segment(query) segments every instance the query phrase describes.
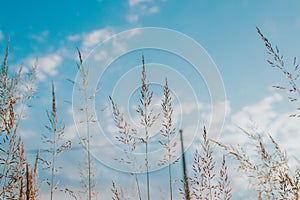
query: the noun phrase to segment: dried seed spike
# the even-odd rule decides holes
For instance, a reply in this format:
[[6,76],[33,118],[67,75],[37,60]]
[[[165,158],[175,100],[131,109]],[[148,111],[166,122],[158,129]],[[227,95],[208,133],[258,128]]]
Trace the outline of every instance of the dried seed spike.
[[26,169],[27,185],[26,192],[27,200],[31,199],[32,191],[32,175],[31,168],[29,163],[26,164]]
[[5,56],[3,66],[3,71],[5,76],[7,76],[7,70],[8,72],[7,67],[7,63],[9,52],[10,41],[10,37],[8,37],[8,39],[7,43]]
[[38,149],[36,156],[35,164],[34,171],[34,177],[37,177],[38,169],[38,161],[40,158],[40,149]]
[[54,83],[52,80],[52,113],[51,113],[54,118],[56,117],[57,113],[56,103],[55,90]]
[[79,58],[80,64],[84,63],[83,62],[82,55],[78,47],[77,46],[77,50]]

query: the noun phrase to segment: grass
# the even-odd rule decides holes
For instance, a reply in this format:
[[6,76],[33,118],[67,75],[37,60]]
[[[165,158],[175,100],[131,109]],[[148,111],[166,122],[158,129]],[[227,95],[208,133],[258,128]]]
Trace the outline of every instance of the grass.
[[[235,177],[229,177],[226,159],[232,158],[238,161],[236,168],[248,177],[250,188],[256,191],[257,199],[299,199],[300,193],[300,166],[291,167],[286,153],[270,134],[266,136],[253,130],[248,131],[241,128],[241,131],[252,145],[255,154],[239,145],[229,145],[216,141],[211,141],[205,127],[203,129],[201,143],[196,149],[192,163],[185,162],[188,160],[184,145],[183,130],[179,130],[181,149],[181,165],[174,165],[177,142],[175,138],[178,131],[174,125],[172,95],[167,77],[165,81],[161,105],[162,122],[157,121],[159,114],[155,114],[153,110],[153,95],[147,77],[145,60],[143,55],[142,60],[140,95],[137,106],[137,111],[143,131],[140,133],[130,124],[111,97],[112,117],[119,132],[115,137],[124,150],[124,158],[118,161],[131,165],[134,170],[131,174],[134,181],[134,185],[123,186],[113,181],[111,190],[113,199],[117,200],[130,199],[149,200],[154,197],[151,187],[150,176],[151,165],[156,163],[149,163],[150,128],[157,122],[162,127],[160,131],[161,138],[160,143],[164,153],[158,164],[166,166],[168,188],[165,192],[170,200],[176,199],[180,194],[185,200],[198,199],[218,199],[229,200],[236,191],[232,190],[231,181]],[[45,128],[50,132],[43,139],[48,145],[49,156],[42,159],[38,150],[35,161],[32,165],[27,160],[22,139],[19,133],[20,121],[25,117],[23,112],[29,100],[33,97],[35,90],[35,76],[37,68],[37,63],[26,74],[21,67],[18,71],[12,72],[8,69],[9,40],[0,73],[0,102],[1,106],[0,113],[0,187],[0,199],[38,199],[42,181],[38,176],[40,161],[50,170],[50,177],[48,181],[50,189],[49,193],[50,199],[54,199],[54,192],[58,188],[57,171],[60,167],[56,166],[58,155],[71,147],[71,142],[63,139],[65,126],[58,116],[56,94],[54,84],[52,84],[51,112],[47,112],[49,123]],[[82,56],[78,49],[79,59],[78,69],[81,75],[80,82],[75,83],[76,88],[83,92],[84,108],[78,108],[85,118],[84,122],[86,135],[80,140],[86,146],[86,165],[81,173],[83,178],[85,191],[83,198],[78,193],[66,188],[63,191],[75,199],[96,199],[96,187],[94,182],[93,165],[91,153],[91,140],[92,134],[90,126],[97,121],[90,113],[90,101],[94,99],[96,91],[88,91],[89,81],[88,83],[89,68],[84,66]],[[272,67],[280,70],[288,82],[287,86],[274,86],[275,88],[288,91],[290,102],[298,102],[299,89],[297,85],[299,68],[295,57],[292,68],[287,67],[278,47],[273,47],[268,39],[262,34],[261,29],[256,30],[262,39],[271,59],[267,61]],[[137,145],[141,145],[144,151],[145,159],[145,184],[143,185],[142,176],[137,174],[136,158],[135,156]],[[174,172],[179,166],[182,170],[181,186],[176,193],[175,186],[176,176]],[[224,154],[221,159],[217,159],[214,149],[221,147]],[[126,196],[126,190],[134,190],[134,196]],[[299,117],[300,115],[294,114],[290,117]],[[145,186],[144,194],[143,191],[141,186]]]
[[190,191],[189,180],[187,171],[185,155],[185,151],[183,137],[183,132],[182,130],[178,131],[180,132],[180,136],[181,150],[182,165],[183,175],[183,181],[184,191],[183,193],[181,189],[179,189],[180,193],[184,195],[185,199],[187,200],[191,199],[190,196]]
[[[129,155],[124,157],[126,157],[127,158],[118,160],[122,163],[132,164],[134,172],[131,173],[134,177],[135,180],[138,193],[138,197],[140,200],[142,199],[141,195],[140,186],[137,173],[135,173],[136,169],[136,157],[133,155],[136,149],[137,141],[136,142],[137,133],[136,129],[130,127],[130,125],[126,120],[123,113],[121,113],[117,105],[113,100],[110,96],[110,98],[113,110],[113,116],[115,124],[119,131],[119,135],[117,137],[116,135],[116,140],[126,147],[124,149],[124,154]],[[113,185],[114,187],[114,182]]]
[[151,109],[152,100],[153,94],[153,92],[149,90],[149,85],[147,82],[146,68],[145,65],[144,56],[142,56],[142,73],[141,86],[140,95],[141,93],[140,101],[140,105],[138,105],[137,112],[140,114],[141,118],[141,124],[144,128],[144,132],[145,136],[144,138],[141,138],[142,143],[144,143],[145,147],[145,160],[147,187],[147,199],[150,200],[150,184],[149,163],[148,155],[149,141],[149,129],[155,122],[158,116],[153,114],[153,109]]
[[[30,170],[31,170],[26,160],[26,157],[24,151],[24,145],[22,140],[18,133],[19,124],[21,119],[24,118],[23,112],[28,100],[32,98],[34,91],[32,84],[35,79],[36,64],[28,73],[23,73],[22,68],[10,75],[7,62],[9,53],[9,41],[8,39],[3,65],[0,72],[0,91],[1,97],[0,102],[1,106],[0,117],[1,118],[0,127],[1,132],[0,135],[0,168],[1,172],[0,177],[0,183],[1,187],[0,192],[1,199],[12,199],[18,196],[26,198],[32,198],[36,196],[37,189],[34,188],[34,182]],[[19,112],[16,111],[18,106],[21,108]]]
[[169,189],[170,199],[172,200],[173,198],[173,191],[172,184],[173,186],[172,171],[172,160],[174,157],[175,150],[177,143],[176,141],[174,142],[171,141],[171,136],[175,134],[176,128],[173,127],[172,117],[173,113],[172,100],[171,93],[168,84],[168,80],[166,79],[164,90],[164,96],[161,103],[163,114],[163,118],[162,125],[163,129],[160,131],[162,136],[164,137],[165,141],[160,141],[161,145],[165,149],[166,153],[162,160],[161,159],[161,164],[167,164],[168,168],[169,182]]
[[[263,34],[259,28],[257,28],[257,32],[263,41],[269,55],[270,55],[271,59],[266,62],[272,67],[280,70],[284,76],[287,81],[288,79],[288,85],[286,86],[274,85],[273,87],[280,90],[284,90],[288,92],[289,94],[288,99],[292,102],[299,102],[298,97],[300,94],[300,89],[298,86],[297,82],[300,75],[299,72],[299,64],[297,63],[297,59],[298,58],[294,57],[292,66],[291,67],[287,67],[284,60],[284,56],[282,55],[281,54],[279,49],[277,46],[274,48],[271,43]],[[300,117],[300,115],[298,114],[293,114],[289,116],[292,117]],[[296,110],[300,109],[299,105]]]
[[47,116],[49,121],[49,125],[45,125],[45,128],[49,131],[49,135],[43,135],[42,141],[47,145],[49,145],[49,149],[45,152],[50,153],[51,157],[50,161],[47,161],[47,159],[41,159],[43,163],[44,163],[46,167],[44,168],[51,171],[51,176],[49,181],[49,179],[45,180],[50,187],[50,199],[52,200],[53,198],[54,191],[58,189],[58,183],[56,180],[56,175],[58,171],[58,168],[63,168],[56,166],[56,164],[57,156],[67,150],[71,148],[71,141],[67,140],[66,142],[64,139],[64,134],[65,126],[61,120],[59,120],[57,110],[56,100],[55,89],[54,83],[52,81],[52,108],[51,112],[47,112]]
[[250,150],[246,151],[243,147],[239,146],[226,145],[218,143],[217,144],[227,151],[232,156],[239,162],[238,169],[244,173],[245,173],[249,180],[249,184],[256,190],[258,199],[276,199],[280,197],[280,199],[299,199],[300,189],[300,167],[299,165],[293,173],[285,153],[271,135],[268,135],[268,138],[264,139],[261,134],[254,131],[254,130],[250,132],[243,129],[241,130],[249,139],[254,148],[255,154],[251,154]]
[[83,108],[85,113],[86,121],[85,120],[86,126],[86,131],[87,135],[85,139],[86,143],[87,153],[87,166],[88,180],[87,191],[88,189],[87,199],[90,200],[92,199],[91,172],[91,162],[90,143],[90,138],[91,140],[90,131],[90,117],[88,111],[89,111],[88,102],[88,98],[89,98],[87,93],[88,93],[87,89],[88,83],[88,75],[89,69],[85,69],[83,63],[80,51],[78,50],[79,57],[80,61],[79,70],[81,71],[82,79],[82,89],[84,92],[85,108]]
[[225,156],[223,156],[221,167],[219,170],[219,174],[217,174],[216,166],[216,162],[214,158],[213,149],[210,141],[207,136],[206,128],[204,127],[203,129],[201,149],[197,149],[195,153],[193,166],[192,164],[193,175],[190,179],[191,185],[191,196],[195,199],[222,199],[226,200],[231,198],[231,192],[232,190],[229,178],[228,178],[226,162],[225,161]]

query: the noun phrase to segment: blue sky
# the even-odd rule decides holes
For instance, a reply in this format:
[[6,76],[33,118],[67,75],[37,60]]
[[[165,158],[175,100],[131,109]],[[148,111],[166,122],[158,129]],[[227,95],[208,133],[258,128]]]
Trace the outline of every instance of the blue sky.
[[[256,25],[271,41],[273,45],[278,45],[286,59],[286,63],[291,65],[294,56],[300,55],[299,45],[300,19],[299,9],[300,3],[296,0],[282,1],[278,0],[254,1],[248,0],[230,1],[189,0],[184,3],[168,0],[126,0],[122,1],[92,0],[86,2],[75,0],[68,0],[62,1],[55,0],[51,1],[8,1],[2,2],[0,16],[0,58],[3,59],[8,35],[11,39],[9,65],[13,69],[22,65],[27,69],[37,57],[39,61],[37,88],[35,98],[29,103],[33,106],[27,110],[28,119],[22,122],[22,134],[29,153],[29,159],[31,150],[44,147],[40,140],[40,133],[47,131],[42,127],[47,121],[45,110],[50,108],[51,104],[49,100],[51,96],[50,88],[52,79],[57,87],[57,94],[59,111],[66,124],[66,135],[78,147],[78,137],[75,132],[71,106],[73,86],[66,79],[76,79],[77,47],[82,50],[84,57],[100,42],[119,32],[135,28],[150,27],[159,27],[178,31],[192,38],[200,44],[211,57],[218,69],[223,80],[228,100],[218,106],[226,107],[227,112],[223,136],[224,141],[232,142],[231,137],[239,138],[241,143],[244,141],[237,131],[235,126],[248,127],[251,120],[256,123],[260,131],[272,132],[282,145],[295,156],[299,156],[295,142],[282,135],[285,130],[281,127],[284,125],[288,133],[299,139],[299,130],[294,121],[286,117],[293,111],[295,105],[291,105],[288,101],[286,93],[272,89],[272,85],[282,84],[287,85],[285,78],[279,71],[271,68],[266,62],[268,57],[262,41],[256,32]],[[99,115],[99,119],[105,120],[107,130],[114,131],[109,116],[108,96],[112,91],[114,86],[123,74],[129,70],[141,64],[141,54],[145,53],[146,61],[161,63],[165,57],[166,64],[176,64],[176,58],[161,52],[153,52],[145,50],[131,53],[124,57],[124,67],[117,61],[99,85],[104,91],[97,96],[99,100],[98,110],[105,109]],[[192,111],[183,113],[181,117],[191,118],[199,114],[200,124],[186,124],[192,130],[199,125],[209,123],[210,108],[209,95],[201,78],[197,81],[197,77],[187,76],[193,72],[183,69],[181,73],[187,75],[186,79],[192,84],[196,80],[199,86],[192,87],[197,90],[204,88],[202,93],[196,91],[198,112],[193,114],[194,107],[185,97],[182,101],[183,109]],[[112,178],[118,178],[121,184],[130,181],[126,175],[122,176],[117,172],[97,163],[99,171],[99,191],[104,199],[110,195],[109,189]],[[67,164],[61,161],[66,173],[59,174],[63,186],[71,186],[76,189],[80,187],[79,180],[71,175],[77,172],[73,165]],[[84,155],[79,150],[73,150],[60,159],[77,164]],[[153,173],[153,190],[160,191],[154,183],[159,183],[159,177],[166,171],[162,170]],[[47,176],[46,172],[40,171],[41,177]],[[47,195],[45,186],[41,195]],[[58,194],[57,198],[66,198],[62,194]],[[241,196],[237,193],[233,198],[237,199]],[[121,106],[124,101],[116,99]],[[134,109],[130,106],[129,115]],[[178,96],[182,95],[178,89]],[[133,93],[134,98],[138,93]],[[137,117],[132,114],[131,118]]]

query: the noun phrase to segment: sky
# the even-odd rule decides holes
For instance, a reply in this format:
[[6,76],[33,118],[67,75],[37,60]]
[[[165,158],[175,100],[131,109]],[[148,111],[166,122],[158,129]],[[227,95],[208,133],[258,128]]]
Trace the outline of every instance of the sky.
[[[246,0],[232,1],[188,0],[183,3],[169,0],[125,0],[121,1],[93,0],[85,2],[77,0],[27,1],[3,1],[0,10],[0,59],[3,60],[8,37],[10,37],[9,67],[12,71],[21,66],[28,70],[38,58],[38,67],[35,97],[29,102],[30,106],[25,109],[27,119],[21,122],[20,133],[24,141],[29,160],[32,160],[36,149],[45,149],[45,145],[41,141],[41,134],[48,134],[44,126],[47,122],[46,110],[51,108],[51,81],[55,82],[59,116],[64,119],[66,138],[72,141],[74,148],[60,156],[58,162],[63,168],[58,175],[61,187],[69,187],[76,191],[81,189],[78,163],[85,159],[85,154],[79,143],[79,138],[84,132],[79,122],[81,114],[76,109],[80,104],[80,95],[67,79],[76,80],[78,59],[77,48],[81,50],[85,62],[92,65],[95,87],[101,87],[95,98],[95,111],[98,121],[94,128],[103,134],[95,134],[93,141],[99,195],[99,199],[108,199],[111,195],[110,189],[112,180],[118,182],[129,195],[132,191],[126,186],[131,180],[130,175],[120,171],[125,166],[117,164],[113,161],[119,150],[116,146],[116,141],[111,133],[117,131],[114,125],[108,96],[112,96],[131,123],[139,128],[138,116],[135,112],[139,89],[141,66],[141,56],[144,54],[151,88],[155,93],[153,101],[155,111],[159,111],[160,97],[163,93],[164,78],[168,77],[174,100],[174,121],[177,128],[182,128],[186,133],[186,144],[190,147],[187,154],[192,162],[193,151],[197,148],[199,133],[204,125],[208,126],[213,136],[229,144],[246,142],[238,127],[247,128],[255,126],[261,134],[271,133],[285,149],[293,162],[293,157],[299,157],[297,142],[300,138],[296,119],[287,117],[296,110],[297,105],[289,102],[287,92],[272,89],[273,85],[288,86],[288,81],[280,71],[269,66],[266,60],[270,58],[264,45],[256,30],[258,26],[272,44],[278,46],[284,56],[286,65],[292,66],[294,56],[300,55],[299,39],[300,26],[299,1],[295,0],[284,1],[276,0],[270,1]],[[167,191],[167,182],[160,177],[166,177],[166,169],[161,169],[155,165],[152,174],[153,197],[158,198]],[[152,42],[152,37],[155,44],[170,48],[181,48],[185,51],[180,56],[162,49],[141,48],[136,50],[131,49],[136,39],[138,47],[148,40]],[[233,188],[233,199],[239,199],[245,194],[254,195],[249,188],[241,187],[240,180],[235,174],[232,178]],[[154,163],[159,153],[158,136],[153,134],[152,141]],[[48,197],[48,187],[42,186],[41,197]],[[56,192],[56,199],[65,199],[70,198],[61,192]],[[200,72],[192,63],[195,58],[201,65]],[[50,176],[48,172],[40,170],[40,178]],[[160,33],[155,35],[144,27],[150,27]],[[153,133],[157,132],[160,126],[153,126]],[[180,174],[180,165],[173,170]],[[190,42],[196,46],[184,48]],[[141,174],[141,184],[145,185],[145,180]],[[234,173],[234,163],[229,168]],[[227,96],[221,96],[223,90]],[[166,36],[161,38],[166,31]],[[177,181],[176,186],[181,186]]]

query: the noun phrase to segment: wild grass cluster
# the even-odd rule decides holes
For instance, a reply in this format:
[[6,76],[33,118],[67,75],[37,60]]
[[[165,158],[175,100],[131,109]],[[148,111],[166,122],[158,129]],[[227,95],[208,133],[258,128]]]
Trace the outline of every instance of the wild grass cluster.
[[[217,199],[227,200],[231,199],[235,192],[231,182],[236,177],[230,177],[227,160],[233,158],[238,162],[237,166],[230,166],[246,175],[249,181],[249,186],[256,194],[257,199],[299,199],[300,191],[300,164],[295,169],[290,166],[287,154],[270,134],[266,137],[254,130],[246,130],[241,128],[241,133],[245,134],[255,153],[253,154],[239,145],[228,145],[218,141],[211,140],[205,126],[199,135],[201,143],[195,150],[192,164],[187,162],[187,156],[184,144],[184,136],[189,133],[177,128],[174,123],[174,105],[168,77],[166,77],[161,102],[160,114],[153,111],[153,94],[147,76],[145,59],[143,55],[142,62],[140,96],[137,100],[136,113],[139,117],[143,131],[139,132],[120,110],[116,99],[109,97],[111,104],[112,116],[115,126],[118,130],[115,140],[123,148],[124,156],[117,161],[132,166],[131,176],[134,181],[134,185],[126,186],[112,180],[111,191],[111,198],[115,200],[132,199],[147,200],[159,198],[150,191],[154,186],[151,181],[151,164],[166,166],[168,190],[164,191],[164,198],[172,200],[180,197],[187,200],[198,199],[208,200]],[[41,141],[45,143],[47,150],[41,154],[38,149],[34,163],[30,163],[27,159],[23,141],[19,129],[20,121],[26,117],[23,112],[30,100],[34,97],[37,66],[38,60],[31,70],[25,72],[22,68],[13,72],[8,67],[9,45],[9,39],[0,73],[0,162],[0,199],[7,199],[30,200],[39,199],[42,185],[48,185],[49,199],[54,199],[55,193],[63,192],[75,199],[101,199],[101,195],[97,191],[97,186],[101,186],[101,180],[95,175],[93,159],[91,153],[91,142],[93,134],[91,128],[91,124],[96,122],[95,116],[90,115],[90,101],[93,101],[98,90],[94,91],[88,91],[88,83],[89,68],[85,66],[80,52],[78,49],[79,61],[77,66],[81,77],[81,82],[73,82],[76,88],[83,93],[84,106],[78,109],[84,117],[83,123],[86,135],[80,139],[86,153],[85,160],[80,164],[82,185],[82,191],[74,191],[70,188],[62,188],[57,177],[59,170],[63,171],[63,166],[57,165],[60,154],[71,149],[72,145],[71,141],[65,139],[65,126],[62,117],[58,116],[56,95],[54,83],[52,81],[52,98],[49,102],[51,110],[46,112],[48,123],[45,127],[45,132],[41,134]],[[290,101],[297,102],[300,93],[297,84],[298,76],[298,65],[295,57],[292,71],[287,68],[278,47],[274,48],[258,28],[256,29],[272,59],[267,61],[271,66],[280,70],[288,80],[288,87],[273,86],[281,90],[286,90],[290,93],[288,97]],[[160,144],[164,153],[157,163],[149,163],[150,136],[151,127],[158,123],[160,127]],[[137,165],[136,151],[138,145],[143,147],[144,162],[142,167],[146,173],[138,173],[141,167]],[[175,184],[174,167],[179,167],[181,172],[180,185]],[[38,175],[39,170],[47,170],[50,175],[42,180]],[[221,149],[223,156],[218,156],[215,152],[216,148]],[[133,191],[131,196],[126,195],[124,189]],[[180,158],[176,157],[176,151],[180,151]],[[299,114],[294,114],[289,117],[299,117]],[[146,180],[145,184],[141,184],[141,179]]]

